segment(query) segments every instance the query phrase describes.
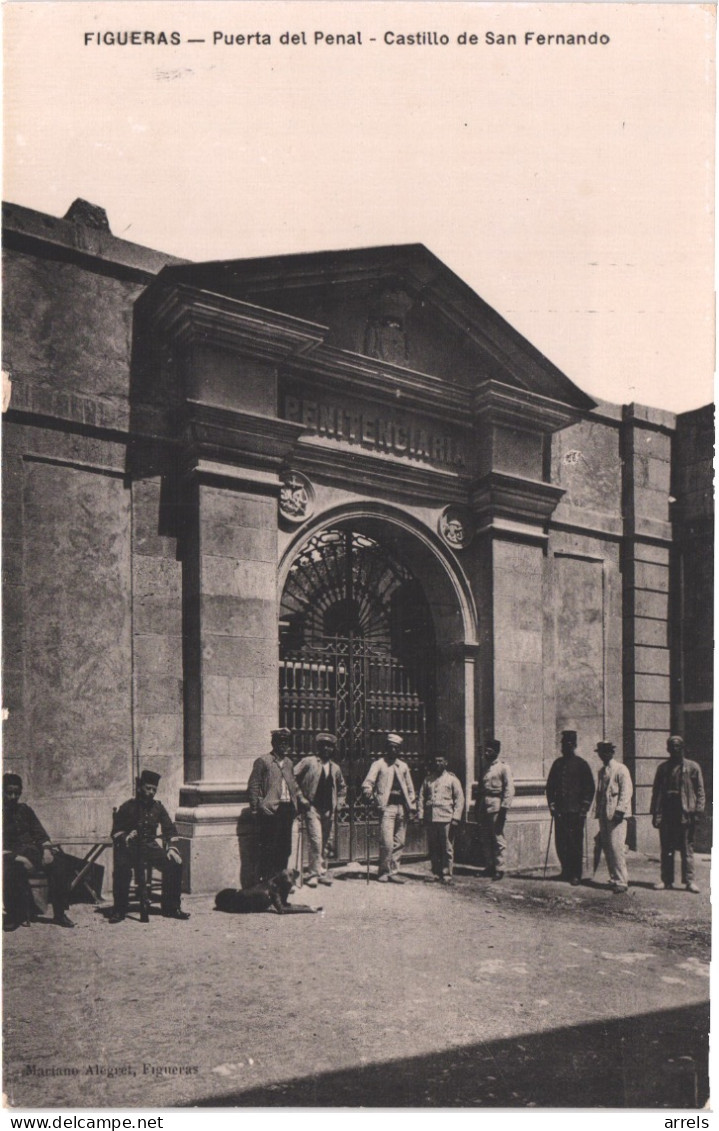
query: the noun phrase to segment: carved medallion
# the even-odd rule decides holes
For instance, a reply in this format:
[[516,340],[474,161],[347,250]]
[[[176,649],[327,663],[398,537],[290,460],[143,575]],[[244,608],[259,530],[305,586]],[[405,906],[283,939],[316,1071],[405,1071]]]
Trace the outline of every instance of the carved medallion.
[[302,523],[312,515],[314,508],[315,495],[313,486],[307,477],[295,471],[287,471],[282,475],[279,507],[282,518],[291,523],[298,524]]
[[439,516],[438,527],[440,535],[447,545],[456,550],[462,550],[470,544],[474,536],[475,528],[473,520],[469,510],[452,505],[445,508]]

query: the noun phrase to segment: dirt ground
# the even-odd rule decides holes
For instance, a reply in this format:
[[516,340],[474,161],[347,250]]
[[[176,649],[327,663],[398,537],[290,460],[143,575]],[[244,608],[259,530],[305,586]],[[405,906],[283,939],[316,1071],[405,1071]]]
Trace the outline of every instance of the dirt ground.
[[411,865],[405,886],[366,884],[362,870],[340,872],[331,888],[304,889],[291,898],[324,909],[315,916],[229,916],[214,911],[209,896],[184,897],[192,918],[185,924],[156,916],[145,926],[135,916],[110,927],[101,908],[75,906],[73,932],[41,922],[4,936],[5,1090],[15,1108],[167,1108],[193,1106],[693,1107],[707,1101],[709,869],[707,858],[697,866],[703,894],[652,891],[658,862],[630,853],[631,890],[617,897],[605,886],[571,888],[540,875],[508,877],[498,885],[466,868],[450,888],[431,883],[426,864]]

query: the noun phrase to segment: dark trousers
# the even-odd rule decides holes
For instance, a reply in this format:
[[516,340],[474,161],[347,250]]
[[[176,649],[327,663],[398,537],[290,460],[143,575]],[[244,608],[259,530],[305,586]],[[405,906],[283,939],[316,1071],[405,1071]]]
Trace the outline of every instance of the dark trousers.
[[560,863],[563,878],[570,880],[574,879],[581,880],[583,868],[583,859],[585,814],[579,813],[570,813],[560,814],[556,813],[555,818],[555,844]]
[[[35,906],[29,882],[29,873],[23,864],[13,857],[4,857],[3,874],[3,904],[8,919],[14,922],[25,922],[35,915]],[[71,880],[68,867],[62,854],[58,854],[50,864],[39,864],[36,870],[45,872],[48,885],[48,898],[56,918],[63,914],[69,906],[69,890]],[[24,855],[20,849],[17,855]]]
[[293,805],[281,802],[275,814],[269,815],[259,813],[257,819],[259,880],[268,880],[287,868],[292,846],[292,832],[294,817]]
[[681,876],[683,884],[692,883],[695,877],[693,842],[696,822],[693,816],[683,816],[680,799],[675,804],[673,798],[667,798],[663,809],[661,823],[659,827],[661,859],[661,881],[666,884],[673,884],[675,873],[675,851],[679,850],[681,858]]
[[[162,872],[161,908],[162,912],[171,912],[180,908],[181,900],[181,865],[168,859],[164,850],[157,843],[143,846],[142,855],[143,861]],[[113,893],[115,913],[127,914],[129,898],[129,889],[133,870],[137,873],[139,869],[141,856],[137,849],[120,844],[116,846],[114,858]]]

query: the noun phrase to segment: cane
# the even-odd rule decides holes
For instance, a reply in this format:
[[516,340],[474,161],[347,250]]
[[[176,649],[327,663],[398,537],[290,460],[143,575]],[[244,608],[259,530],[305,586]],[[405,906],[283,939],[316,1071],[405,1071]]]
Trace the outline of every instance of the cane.
[[304,817],[301,813],[298,817],[297,842],[296,864],[295,869],[298,874],[297,885],[298,889],[303,887],[303,841]]
[[370,884],[370,860],[369,837],[369,812],[370,804],[368,799],[365,808],[365,837],[366,859],[366,884]]
[[552,812],[551,817],[549,835],[548,839],[544,865],[543,878],[546,879],[546,874],[548,863],[548,859],[551,843],[554,820],[554,815]]

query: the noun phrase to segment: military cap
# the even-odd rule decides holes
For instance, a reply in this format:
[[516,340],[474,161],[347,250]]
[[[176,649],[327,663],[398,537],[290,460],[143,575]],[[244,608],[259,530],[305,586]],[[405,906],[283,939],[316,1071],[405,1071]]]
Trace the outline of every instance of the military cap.
[[316,744],[325,743],[323,744],[335,746],[337,745],[337,740],[336,736],[328,732],[320,732],[316,734],[315,739]]
[[148,784],[157,786],[160,780],[161,775],[155,772],[148,770],[142,770],[140,777],[140,784]]
[[271,737],[274,738],[278,737],[291,739],[292,733],[288,728],[285,727],[275,728],[276,729],[271,730]]
[[3,785],[15,785],[21,788],[23,784],[22,779],[18,774],[11,772],[5,772],[3,775]]
[[497,739],[491,738],[487,738],[484,743],[484,749],[492,749],[495,753],[499,753],[501,749],[501,742]]
[[391,732],[386,735],[386,740],[389,744],[397,746],[401,746],[403,743],[403,739],[398,733]]
[[572,730],[566,729],[561,732],[562,737],[567,737],[571,739],[576,742],[577,738],[577,730]]

